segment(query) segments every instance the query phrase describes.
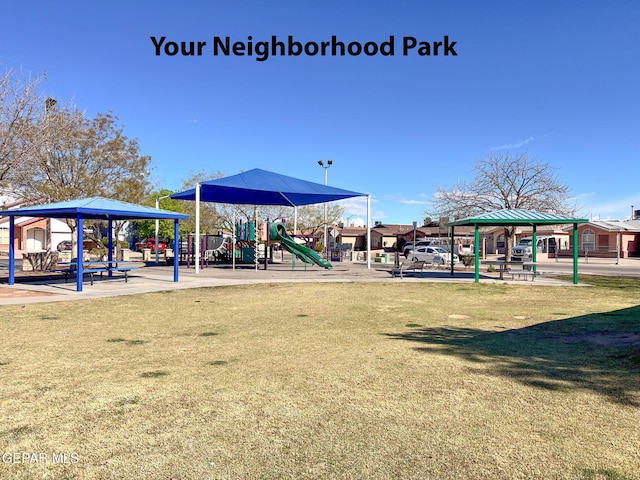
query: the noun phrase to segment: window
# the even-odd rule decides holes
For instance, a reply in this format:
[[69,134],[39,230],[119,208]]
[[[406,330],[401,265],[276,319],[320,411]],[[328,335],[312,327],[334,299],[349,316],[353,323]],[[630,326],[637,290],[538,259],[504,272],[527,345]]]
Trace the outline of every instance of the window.
[[586,251],[595,251],[595,234],[593,230],[589,229],[585,229],[582,233],[581,239],[582,249]]
[[9,229],[4,227],[0,227],[0,244],[8,245],[9,243]]

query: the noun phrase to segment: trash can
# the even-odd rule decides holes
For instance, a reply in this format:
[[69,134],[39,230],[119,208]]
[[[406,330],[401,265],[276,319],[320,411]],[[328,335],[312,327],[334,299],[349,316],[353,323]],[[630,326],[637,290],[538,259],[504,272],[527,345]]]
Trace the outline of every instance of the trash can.
[[147,248],[143,248],[145,249],[142,249],[142,260],[145,261],[150,261],[151,259],[151,249]]

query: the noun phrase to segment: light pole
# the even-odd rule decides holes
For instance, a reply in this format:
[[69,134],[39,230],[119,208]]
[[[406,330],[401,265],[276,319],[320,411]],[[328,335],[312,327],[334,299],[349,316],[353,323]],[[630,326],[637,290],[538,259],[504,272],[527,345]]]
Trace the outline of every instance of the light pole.
[[[325,201],[324,206],[324,239],[325,257],[329,260],[328,245],[327,241],[328,239],[328,232],[327,217],[328,215],[327,204]],[[328,159],[326,167],[322,160],[319,160],[318,163],[324,170],[324,185],[327,186],[328,184],[328,169],[333,163],[331,159]]]
[[357,215],[354,214],[349,216],[346,219],[346,227],[350,227],[351,219]]
[[[155,265],[159,264],[159,254],[158,250],[159,236],[159,219],[155,219],[155,242],[154,246],[155,252]],[[159,210],[159,201],[163,199],[168,198],[171,196],[169,195],[165,195],[167,196],[162,196],[155,199],[155,206],[156,210]]]

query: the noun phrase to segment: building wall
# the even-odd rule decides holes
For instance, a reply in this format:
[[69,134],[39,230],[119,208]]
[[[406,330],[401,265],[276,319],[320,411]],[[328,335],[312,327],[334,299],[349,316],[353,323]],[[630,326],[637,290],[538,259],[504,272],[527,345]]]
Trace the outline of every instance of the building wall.
[[[600,257],[617,257],[619,248],[619,254],[620,258],[625,258],[638,255],[638,234],[626,232],[611,232],[591,224],[578,226],[578,233],[579,249],[580,255],[588,255]],[[573,243],[573,239],[571,235],[571,247]]]
[[0,251],[7,251],[9,250],[8,246],[9,242],[9,222],[4,222],[0,224]]
[[41,251],[47,249],[48,235],[47,236],[48,227],[48,223],[47,219],[41,219],[22,226],[17,227],[16,240],[18,244],[16,248],[20,250],[31,251]]
[[56,219],[54,218],[50,220],[50,232],[51,230],[50,239],[50,250],[56,250],[58,244],[65,240],[72,240],[71,229],[64,220]]
[[[64,240],[71,240],[71,231],[67,224],[63,220],[53,219],[47,219],[25,220],[24,217],[16,219],[14,233],[15,235],[14,248],[20,251],[28,251],[55,250],[58,244]],[[9,221],[0,224],[0,251],[9,251]]]
[[354,250],[359,249],[357,250],[366,248],[366,237],[362,236],[358,236],[340,235],[338,238],[338,244],[340,245],[347,244],[351,244]]
[[632,239],[631,236],[626,236],[623,240],[623,248],[628,252],[629,256],[636,257],[640,257],[640,234],[634,234]]

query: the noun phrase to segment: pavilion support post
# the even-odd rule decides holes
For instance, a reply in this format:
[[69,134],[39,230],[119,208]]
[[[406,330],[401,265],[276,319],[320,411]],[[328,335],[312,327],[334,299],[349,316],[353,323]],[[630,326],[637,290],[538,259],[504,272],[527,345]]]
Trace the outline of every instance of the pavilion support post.
[[234,206],[233,213],[233,218],[232,241],[232,270],[235,271],[236,263],[236,245],[237,241],[236,220],[236,210]]
[[200,183],[197,183],[195,190],[195,201],[196,205],[195,220],[195,224],[194,259],[195,273],[199,275],[200,267],[200,254],[201,256],[200,240]]
[[534,262],[533,269],[534,274],[536,271],[536,267],[535,263],[537,262],[537,227],[534,223],[533,227],[532,244],[532,261]]
[[[258,271],[259,260],[258,255],[259,255],[258,226],[257,209],[257,205],[254,205],[254,259],[255,271]],[[327,238],[325,235],[325,243]],[[326,243],[325,245],[325,249],[327,248]],[[326,230],[326,223],[325,228]],[[326,203],[325,206],[326,209]]]
[[474,265],[475,263],[475,282],[478,283],[480,279],[480,261],[479,250],[478,246],[480,243],[479,225],[475,224],[474,252],[475,258]]
[[84,220],[83,216],[77,216],[77,247],[76,270],[76,289],[79,293],[83,291],[83,242]]
[[450,233],[450,247],[451,255],[450,272],[451,276],[454,276],[454,264],[453,260],[454,248],[454,226],[451,226]]
[[579,251],[578,234],[578,224],[574,222],[573,227],[573,284],[579,284],[578,265],[578,255]]
[[179,254],[178,256],[179,248],[179,220],[174,218],[174,247],[173,245],[174,253],[174,259],[173,263],[174,269],[174,282],[178,282],[179,274]]
[[296,206],[294,206],[294,219],[293,234],[293,238],[296,238],[297,229],[298,211],[298,207]]
[[9,276],[8,281],[9,285],[14,285],[15,281],[15,217],[10,215],[9,230]]
[[[108,251],[107,255],[107,259],[110,267],[113,260],[113,220],[109,217],[108,224],[108,242],[107,247]],[[113,277],[113,271],[109,267],[108,273],[108,277]]]
[[370,269],[371,267],[371,197],[369,193],[367,196],[367,268]]

